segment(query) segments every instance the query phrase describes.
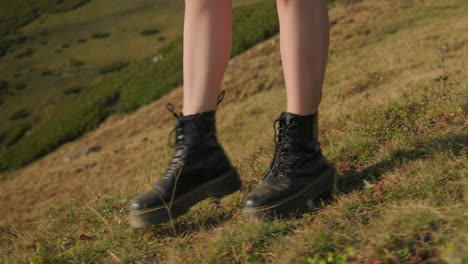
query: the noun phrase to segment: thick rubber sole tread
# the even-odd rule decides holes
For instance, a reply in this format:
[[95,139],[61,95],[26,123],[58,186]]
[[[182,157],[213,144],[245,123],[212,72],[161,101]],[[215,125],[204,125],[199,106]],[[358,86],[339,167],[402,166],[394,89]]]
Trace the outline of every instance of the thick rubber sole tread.
[[169,209],[169,203],[165,206],[155,207],[136,211],[131,209],[129,216],[129,221],[132,228],[141,228],[148,227],[152,225],[167,222],[178,217],[179,216],[184,214],[193,206],[201,201],[211,197],[217,198],[219,199],[235,192],[241,188],[241,181],[236,169],[232,168],[230,171],[206,183],[199,186],[190,192],[183,195],[174,200]]

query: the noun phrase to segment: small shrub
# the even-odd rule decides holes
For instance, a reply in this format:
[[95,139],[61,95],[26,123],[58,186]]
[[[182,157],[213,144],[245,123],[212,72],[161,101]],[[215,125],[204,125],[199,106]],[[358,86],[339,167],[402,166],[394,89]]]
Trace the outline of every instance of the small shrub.
[[83,39],[78,39],[77,42],[80,43],[85,43],[89,40],[85,38],[81,38]]
[[30,38],[23,36],[19,36],[19,37],[9,39],[11,38],[0,39],[0,57],[4,56],[6,55],[8,50],[12,45],[17,44],[21,44],[28,40]]
[[50,76],[54,73],[50,70],[45,70],[43,71],[42,71],[41,75],[44,76]]
[[4,103],[3,99],[1,97],[0,99],[0,105],[3,105]]
[[6,40],[0,40],[0,57],[2,57],[6,55],[8,50],[10,47],[12,43],[10,42],[12,41]]
[[70,61],[69,62],[72,67],[80,67],[84,65],[85,63],[85,62],[78,60],[74,59],[70,59]]
[[397,24],[392,24],[385,29],[384,30],[384,34],[393,34],[398,32],[399,30],[399,25]]
[[112,34],[108,33],[96,33],[91,36],[91,37],[95,39],[100,39],[107,38]]
[[20,59],[28,57],[30,57],[34,54],[34,50],[31,48],[29,48],[24,51],[16,55],[15,58]]
[[158,41],[163,41],[167,39],[167,37],[163,36],[159,36],[158,39]]
[[63,94],[66,95],[72,95],[77,94],[81,92],[83,88],[79,86],[75,86],[68,88],[63,91]]
[[31,115],[30,111],[24,108],[17,111],[10,116],[10,120],[17,120],[26,118]]
[[147,29],[140,32],[140,34],[144,36],[157,34],[161,32],[160,31],[159,29]]
[[65,49],[70,47],[70,45],[66,43],[62,45],[62,49]]
[[7,90],[9,86],[9,82],[5,80],[0,80],[0,92],[3,91]]
[[130,64],[127,62],[116,62],[112,63],[103,67],[99,70],[99,73],[103,74],[107,74],[112,72],[119,71],[127,67]]
[[15,44],[22,44],[26,42],[26,41],[31,39],[31,38],[24,36],[20,36],[16,37],[12,39],[11,40],[12,43]]
[[24,90],[27,86],[27,84],[23,83],[18,84],[16,86],[16,90]]
[[7,132],[5,131],[0,131],[0,147],[4,141],[5,140],[7,136]]

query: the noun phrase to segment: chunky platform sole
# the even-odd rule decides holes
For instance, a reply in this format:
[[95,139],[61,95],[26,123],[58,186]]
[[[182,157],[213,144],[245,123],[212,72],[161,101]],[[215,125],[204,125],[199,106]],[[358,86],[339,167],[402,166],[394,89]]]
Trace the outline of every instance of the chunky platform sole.
[[264,219],[279,218],[288,216],[292,213],[310,211],[316,209],[319,205],[320,201],[330,199],[338,190],[339,179],[336,170],[332,165],[323,171],[321,176],[310,183],[295,193],[271,204],[265,205],[260,207],[248,208],[243,208],[243,215],[249,219]]
[[205,199],[210,197],[221,198],[232,193],[233,193],[241,188],[241,181],[236,169],[232,168],[232,170],[208,182],[199,186],[190,192],[181,196],[174,200],[169,209],[169,205],[145,209],[136,211],[134,210],[130,210],[130,225],[134,228],[143,228],[155,224],[167,222],[177,217],[186,213],[192,206]]

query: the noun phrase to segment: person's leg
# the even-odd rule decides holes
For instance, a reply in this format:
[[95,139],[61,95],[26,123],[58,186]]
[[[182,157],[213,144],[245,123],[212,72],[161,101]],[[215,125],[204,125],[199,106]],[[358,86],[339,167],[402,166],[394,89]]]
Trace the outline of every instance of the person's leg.
[[137,197],[130,203],[130,222],[131,226],[138,228],[169,221],[174,218],[185,213],[195,204],[209,197],[221,198],[240,189],[241,182],[237,171],[231,164],[216,136],[215,115],[222,78],[230,56],[231,44],[231,0],[186,0],[186,9],[184,33],[184,97],[183,114],[177,114],[172,105],[168,105],[168,109],[179,120],[174,130],[175,134],[175,152],[167,168],[160,179],[148,191]]
[[249,193],[244,203],[244,214],[249,217],[259,218],[266,216],[286,216],[293,212],[313,208],[317,201],[329,196],[334,190],[337,178],[335,174],[335,169],[322,154],[318,140],[318,126],[317,111],[321,98],[321,93],[327,59],[329,36],[328,14],[325,0],[277,0],[280,23],[281,52],[287,92],[287,112],[282,113],[277,120],[279,133],[275,139],[275,153],[270,168],[267,172],[261,185]]
[[218,95],[221,87],[222,79],[230,57],[232,44],[232,0],[186,0],[185,5],[184,40],[184,64],[183,68],[184,82],[184,90],[183,115],[189,115],[214,110],[216,107]]
[[322,87],[328,55],[329,35],[329,29],[328,14],[325,0],[277,0],[277,5],[280,22],[280,37],[281,53],[287,93],[287,111],[299,115],[307,115],[314,114],[318,109],[322,94]]

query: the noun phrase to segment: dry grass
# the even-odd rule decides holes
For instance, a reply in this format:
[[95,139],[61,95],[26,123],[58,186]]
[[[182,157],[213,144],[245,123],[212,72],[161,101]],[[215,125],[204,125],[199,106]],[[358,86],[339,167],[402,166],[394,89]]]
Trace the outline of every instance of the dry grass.
[[[114,116],[94,131],[20,170],[11,173],[1,184],[0,254],[5,262],[58,263],[237,263],[467,263],[468,257],[464,246],[468,243],[465,195],[467,169],[467,108],[468,19],[465,15],[468,5],[462,0],[434,1],[373,1],[369,0],[350,6],[337,6],[330,11],[333,24],[331,55],[321,113],[321,141],[326,154],[334,161],[345,180],[344,192],[319,211],[294,218],[271,222],[247,223],[239,213],[244,195],[258,183],[272,156],[272,122],[284,108],[284,93],[277,36],[263,43],[231,61],[224,83],[226,98],[218,112],[219,136],[234,164],[238,167],[244,181],[242,190],[220,201],[212,200],[204,201],[184,216],[175,221],[176,234],[170,225],[164,224],[143,230],[131,230],[127,222],[127,206],[129,199],[155,181],[165,167],[172,152],[167,143],[167,136],[175,121],[163,106],[168,102],[181,102],[182,90],[177,88],[159,100],[129,116]],[[62,158],[64,153],[99,144],[103,149],[66,162]]]

